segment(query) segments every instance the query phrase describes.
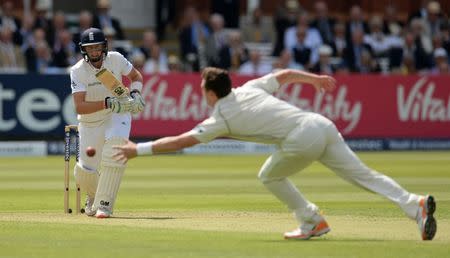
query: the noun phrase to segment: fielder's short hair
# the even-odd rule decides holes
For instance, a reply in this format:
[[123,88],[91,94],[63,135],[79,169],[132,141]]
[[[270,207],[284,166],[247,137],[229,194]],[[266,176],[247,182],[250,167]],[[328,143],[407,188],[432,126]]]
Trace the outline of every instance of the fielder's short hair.
[[231,91],[232,86],[231,85],[231,80],[227,71],[225,70],[213,67],[207,67],[203,70],[202,75],[202,79],[206,80],[204,86],[206,90],[211,90],[215,93],[218,98],[222,98],[228,95]]

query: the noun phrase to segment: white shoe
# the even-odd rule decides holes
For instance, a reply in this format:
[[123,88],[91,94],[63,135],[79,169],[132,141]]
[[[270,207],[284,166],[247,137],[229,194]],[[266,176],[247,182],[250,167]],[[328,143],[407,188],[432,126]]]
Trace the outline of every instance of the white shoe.
[[286,232],[284,235],[284,238],[287,239],[308,240],[312,237],[317,237],[323,235],[327,233],[331,230],[328,224],[323,217],[317,214],[316,214],[312,222],[304,222],[300,227],[290,232]]
[[95,217],[98,218],[109,218],[111,216],[111,212],[110,211],[105,209],[99,208],[96,212]]
[[433,215],[436,209],[436,204],[432,195],[428,195],[421,198],[419,202],[419,208],[416,217],[416,219],[422,239],[423,240],[432,240],[437,230],[437,224],[435,219]]
[[91,198],[88,196],[87,195],[85,207],[84,211],[85,209],[85,214],[88,216],[94,216],[96,214],[96,210],[93,209],[94,198]]

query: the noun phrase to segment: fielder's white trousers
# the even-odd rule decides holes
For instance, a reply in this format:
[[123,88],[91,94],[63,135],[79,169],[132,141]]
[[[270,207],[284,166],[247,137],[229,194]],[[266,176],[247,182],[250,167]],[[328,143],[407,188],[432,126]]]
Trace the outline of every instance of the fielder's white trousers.
[[369,168],[363,163],[347,145],[333,123],[322,115],[312,114],[309,118],[302,121],[297,128],[293,130],[281,144],[279,150],[268,158],[259,173],[258,177],[271,192],[290,209],[294,211],[299,222],[308,221],[318,210],[317,206],[307,200],[287,177],[302,170],[317,160],[344,179],[367,190],[380,194],[398,205],[410,218],[415,219],[418,210],[419,196],[408,192],[404,189],[391,178]]

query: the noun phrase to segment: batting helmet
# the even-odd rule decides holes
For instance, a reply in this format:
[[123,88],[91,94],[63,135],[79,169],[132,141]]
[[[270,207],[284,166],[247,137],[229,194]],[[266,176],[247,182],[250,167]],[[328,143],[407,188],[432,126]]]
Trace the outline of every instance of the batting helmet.
[[85,47],[91,45],[102,44],[103,46],[102,52],[104,56],[102,58],[106,57],[108,51],[107,44],[107,40],[102,30],[95,28],[90,28],[86,30],[81,34],[79,45],[81,53],[86,61],[89,63],[90,59],[85,49]]

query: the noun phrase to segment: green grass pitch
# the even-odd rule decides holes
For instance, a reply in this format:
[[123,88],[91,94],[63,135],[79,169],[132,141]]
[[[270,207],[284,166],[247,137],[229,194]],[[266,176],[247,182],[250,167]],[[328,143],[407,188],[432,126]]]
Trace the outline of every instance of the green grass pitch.
[[[114,218],[101,220],[81,215],[67,215],[63,213],[63,157],[33,158],[0,158],[0,257],[231,257],[450,257],[450,152],[376,152],[358,154],[369,166],[392,177],[408,190],[421,194],[432,193],[437,201],[437,213],[438,230],[434,241],[421,242],[416,223],[407,218],[397,206],[379,196],[365,191],[346,182],[318,163],[291,177],[308,199],[319,205],[333,230],[327,235],[307,241],[287,241],[282,238],[283,232],[294,229],[296,224],[291,214],[263,186],[257,179],[257,172],[267,156],[224,156],[170,155],[139,158],[131,161],[122,182],[115,209]],[[71,190],[71,207],[74,208],[75,191]],[[74,180],[72,175],[71,184],[73,189]]]

